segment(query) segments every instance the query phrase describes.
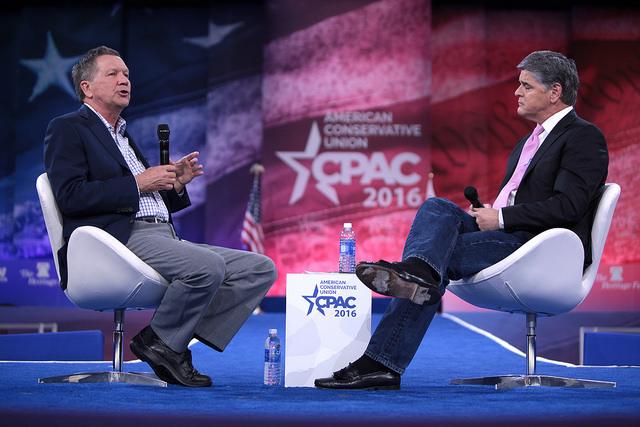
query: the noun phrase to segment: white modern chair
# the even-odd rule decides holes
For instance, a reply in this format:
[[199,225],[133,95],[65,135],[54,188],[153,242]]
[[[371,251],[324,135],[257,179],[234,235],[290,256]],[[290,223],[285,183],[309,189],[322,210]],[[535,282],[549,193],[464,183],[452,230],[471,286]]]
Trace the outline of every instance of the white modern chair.
[[556,228],[544,231],[527,242],[510,256],[472,276],[450,283],[447,289],[462,299],[478,307],[514,313],[524,313],[526,317],[527,342],[526,355],[526,374],[460,379],[451,380],[451,384],[494,385],[498,389],[532,386],[549,386],[582,388],[605,387],[615,387],[615,382],[576,379],[536,374],[536,322],[538,316],[551,316],[571,311],[586,298],[594,282],[614,212],[620,193],[620,186],[614,183],[605,184],[599,200],[591,232],[592,264],[583,272],[584,253],[582,244],[577,235],[568,229]]
[[[114,237],[98,227],[84,226],[75,229],[69,240],[67,256],[68,262],[68,275],[66,295],[77,307],[99,311],[114,310],[114,327],[113,344],[114,350],[112,371],[80,373],[38,379],[39,383],[90,383],[103,382],[164,386],[168,384],[149,373],[122,372],[124,313],[126,309],[154,308],[158,306],[168,285],[167,281]],[[54,197],[47,174],[44,173],[37,178],[36,186],[51,246],[56,269],[60,278],[57,253],[64,243],[63,236],[62,217]]]

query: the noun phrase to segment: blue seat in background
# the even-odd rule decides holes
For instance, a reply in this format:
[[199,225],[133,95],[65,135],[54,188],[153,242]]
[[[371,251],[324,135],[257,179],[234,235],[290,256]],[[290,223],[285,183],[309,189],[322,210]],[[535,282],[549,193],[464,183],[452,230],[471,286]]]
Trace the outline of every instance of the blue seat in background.
[[31,333],[0,335],[0,360],[33,361],[98,361],[104,359],[103,335],[100,330],[87,330],[85,331],[53,332],[49,333]]
[[624,328],[590,328],[581,328],[581,364],[595,366],[609,366],[613,365],[624,366],[640,366],[640,328],[629,328],[625,332]]

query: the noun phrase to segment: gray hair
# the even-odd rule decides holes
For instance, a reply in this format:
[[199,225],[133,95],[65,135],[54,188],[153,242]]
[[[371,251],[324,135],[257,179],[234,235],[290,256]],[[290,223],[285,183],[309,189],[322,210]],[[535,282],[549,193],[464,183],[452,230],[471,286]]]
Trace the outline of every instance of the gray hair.
[[95,76],[96,68],[96,58],[105,55],[111,55],[120,57],[119,52],[106,46],[100,46],[95,48],[91,49],[82,56],[77,63],[73,66],[71,74],[76,94],[81,103],[85,97],[80,84],[83,81],[89,81]]
[[518,69],[527,71],[533,74],[536,79],[548,89],[557,82],[562,88],[562,93],[561,100],[567,105],[572,106],[576,103],[579,80],[578,74],[575,62],[560,53],[551,51],[535,51],[526,56],[517,66]]

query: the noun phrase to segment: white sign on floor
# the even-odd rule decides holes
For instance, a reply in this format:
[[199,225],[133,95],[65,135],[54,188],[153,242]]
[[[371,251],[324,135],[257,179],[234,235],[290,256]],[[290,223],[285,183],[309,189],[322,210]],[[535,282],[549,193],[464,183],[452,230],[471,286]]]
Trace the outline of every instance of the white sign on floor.
[[287,274],[286,293],[285,387],[313,387],[314,379],[322,377],[329,377],[334,372],[346,366],[362,355],[368,344],[371,334],[371,291],[359,281],[355,274],[328,273],[307,273],[303,274]]

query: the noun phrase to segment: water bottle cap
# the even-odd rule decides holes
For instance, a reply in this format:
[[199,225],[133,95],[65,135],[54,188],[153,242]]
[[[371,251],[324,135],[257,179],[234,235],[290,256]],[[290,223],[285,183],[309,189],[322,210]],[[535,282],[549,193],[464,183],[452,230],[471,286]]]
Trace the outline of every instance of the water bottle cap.
[[269,335],[276,335],[277,333],[277,329],[269,329]]
[[352,223],[345,223],[344,222],[343,227],[347,229],[351,229],[352,227]]

